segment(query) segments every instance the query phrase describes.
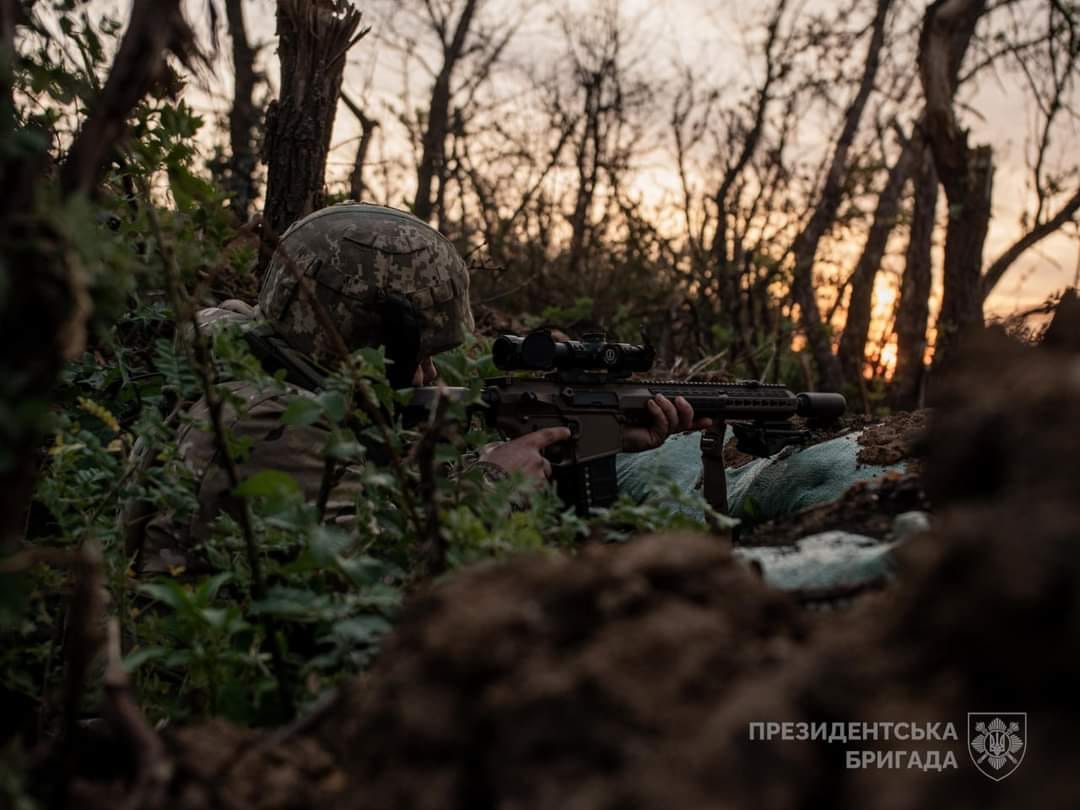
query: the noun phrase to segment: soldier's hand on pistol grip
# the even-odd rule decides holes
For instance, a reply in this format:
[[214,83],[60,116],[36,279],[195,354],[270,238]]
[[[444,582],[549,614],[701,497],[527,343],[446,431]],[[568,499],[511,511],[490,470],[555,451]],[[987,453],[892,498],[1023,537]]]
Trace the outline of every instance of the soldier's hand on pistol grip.
[[552,463],[543,456],[543,450],[559,442],[568,440],[571,436],[571,429],[564,427],[550,427],[532,432],[509,441],[491,446],[482,453],[481,460],[495,465],[509,473],[520,472],[529,477],[545,480],[550,479],[552,474]]

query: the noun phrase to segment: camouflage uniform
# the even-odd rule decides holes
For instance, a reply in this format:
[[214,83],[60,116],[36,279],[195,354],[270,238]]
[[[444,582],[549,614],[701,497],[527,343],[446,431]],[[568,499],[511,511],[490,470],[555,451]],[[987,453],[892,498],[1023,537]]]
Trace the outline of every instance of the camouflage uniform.
[[[330,433],[325,425],[283,425],[280,419],[293,396],[314,396],[326,366],[336,365],[335,340],[321,327],[328,317],[349,349],[383,345],[397,364],[397,386],[407,385],[418,360],[458,345],[474,326],[468,298],[468,268],[449,241],[414,216],[395,210],[367,204],[347,203],[320,210],[294,224],[285,234],[267,271],[256,308],[232,301],[198,314],[199,325],[207,331],[233,324],[246,329],[253,350],[270,370],[286,370],[287,393],[276,387],[264,389],[249,383],[228,383],[227,388],[245,403],[240,412],[226,406],[225,427],[235,438],[251,443],[248,457],[237,465],[240,480],[266,468],[288,473],[299,483],[307,500],[317,499],[324,474],[324,450]],[[178,452],[196,479],[199,513],[188,526],[177,525],[171,514],[152,515],[145,504],[128,505],[128,551],[143,571],[156,572],[197,567],[196,547],[208,538],[212,521],[221,511],[235,512],[238,502],[216,457],[214,436],[201,428],[210,420],[206,403],[202,399],[190,409],[191,423],[181,429]],[[330,493],[325,514],[330,521],[348,521],[359,487],[357,477],[343,467]],[[300,289],[297,273],[309,279],[321,314]]]

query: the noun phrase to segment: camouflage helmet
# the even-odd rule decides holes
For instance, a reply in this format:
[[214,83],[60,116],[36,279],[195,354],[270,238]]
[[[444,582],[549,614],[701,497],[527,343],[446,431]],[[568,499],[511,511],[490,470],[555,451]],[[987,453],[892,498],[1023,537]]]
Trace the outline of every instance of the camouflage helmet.
[[323,208],[294,223],[283,236],[269,266],[259,297],[260,314],[293,349],[325,362],[335,356],[333,337],[326,335],[308,297],[301,294],[296,277],[297,270],[311,280],[315,295],[349,349],[388,344],[399,327],[400,310],[386,306],[388,301],[407,302],[419,325],[419,353],[416,360],[459,345],[474,325],[469,299],[468,267],[448,239],[411,214],[383,206],[349,202]]

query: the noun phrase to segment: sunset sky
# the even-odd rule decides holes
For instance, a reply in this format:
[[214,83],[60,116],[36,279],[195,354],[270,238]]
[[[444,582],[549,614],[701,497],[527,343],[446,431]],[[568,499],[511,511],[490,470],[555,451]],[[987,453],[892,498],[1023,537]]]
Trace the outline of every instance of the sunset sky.
[[[720,88],[742,84],[761,66],[750,58],[761,39],[761,21],[771,4],[764,2],[717,3],[706,0],[620,0],[619,9],[648,40],[647,58],[659,73],[670,72],[674,64],[683,62],[704,67]],[[1019,218],[1028,198],[1029,175],[1025,165],[1025,149],[1031,132],[1032,110],[1016,78],[1005,74],[998,80],[988,75],[969,101],[982,117],[967,114],[963,122],[972,129],[972,141],[993,144],[995,157],[994,213],[985,254],[986,265],[1021,234]],[[998,286],[986,305],[988,313],[1005,314],[1037,305],[1051,293],[1074,283],[1080,266],[1080,245],[1071,232],[1050,237],[1019,260]],[[561,33],[550,17],[563,8],[588,9],[593,0],[575,0],[570,4],[560,2],[521,4],[530,9],[512,46],[509,58],[540,65],[558,58],[562,47]],[[401,79],[393,56],[359,44],[345,79],[355,88],[369,87],[368,97],[374,103],[399,93]],[[651,154],[638,186],[647,197],[660,200],[678,190],[669,150],[662,146]],[[362,4],[377,36],[380,24],[400,18],[397,0],[384,0]],[[1064,126],[1054,156],[1058,165],[1070,165],[1078,143],[1076,127]],[[888,313],[893,303],[888,288],[896,279],[885,275],[879,281],[878,309]],[[342,115],[334,143],[350,140],[356,128],[351,116]],[[815,0],[792,4],[804,13],[841,4],[836,0]],[[831,133],[803,132],[799,136],[809,144],[827,145]],[[671,99],[658,92],[655,104],[661,119],[667,112]],[[922,2],[898,3],[909,14],[921,14]],[[264,36],[272,36],[272,19],[263,18]],[[344,147],[346,162],[351,156],[350,146]],[[413,86],[418,86],[422,78],[413,77]]]
[[[656,76],[671,75],[676,64],[689,64],[703,71],[718,88],[738,87],[760,71],[756,45],[762,40],[761,23],[770,5],[760,0],[721,4],[707,0],[619,0],[618,9],[638,33],[639,56]],[[993,144],[997,170],[994,181],[994,214],[983,263],[987,264],[1020,234],[1019,217],[1029,197],[1025,153],[1032,126],[1032,109],[1020,89],[1018,78],[1004,73],[997,78],[988,74],[968,100],[979,115],[965,114],[963,120],[970,127],[973,141]],[[346,73],[345,89],[384,121],[376,148],[387,154],[400,153],[402,133],[389,119],[389,111],[399,104],[404,80],[400,54],[387,45],[393,31],[409,31],[410,21],[398,0],[373,0],[357,3],[373,33],[353,50]],[[1080,268],[1080,254],[1074,228],[1043,241],[1016,263],[988,301],[987,313],[1006,314],[1038,304],[1049,294],[1074,283]],[[514,67],[542,71],[553,68],[562,50],[562,35],[553,18],[559,11],[589,9],[594,0],[547,0],[507,3],[489,2],[489,11],[504,19],[512,18],[511,9],[525,10],[506,60]],[[644,156],[635,189],[646,201],[661,206],[678,191],[670,146],[662,140]],[[358,126],[352,116],[342,110],[338,117],[330,159],[329,178],[345,178],[351,163]],[[226,109],[229,91],[227,40],[222,49],[221,67],[210,80],[211,93],[189,89],[192,104],[204,112]],[[274,37],[273,0],[250,0],[246,5],[251,38],[270,43]],[[1070,165],[1077,141],[1075,124],[1065,124],[1057,136],[1054,158],[1057,165]],[[807,151],[826,149],[832,133],[807,126],[798,134]],[[877,315],[890,312],[896,277],[884,273],[879,280]],[[803,15],[838,6],[837,0],[805,0],[791,5]],[[659,132],[672,102],[661,85],[654,101]],[[909,19],[918,19],[923,7],[921,0],[898,0],[898,7]],[[427,77],[421,72],[407,77],[417,102],[426,87]],[[94,0],[90,8],[125,9],[123,0]],[[193,15],[205,14],[205,0],[188,0]],[[276,88],[276,59],[265,59],[272,85]],[[409,199],[409,189],[403,187],[398,204]],[[853,245],[850,252],[857,257],[859,245]],[[515,114],[511,102],[506,114]]]

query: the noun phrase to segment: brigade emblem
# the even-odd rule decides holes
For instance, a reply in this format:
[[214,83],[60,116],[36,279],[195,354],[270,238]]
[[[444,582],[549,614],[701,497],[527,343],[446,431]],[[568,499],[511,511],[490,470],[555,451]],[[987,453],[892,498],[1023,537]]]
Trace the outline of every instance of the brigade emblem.
[[968,747],[971,758],[978,770],[994,781],[1001,781],[1013,773],[1020,765],[1026,752],[1027,732],[1027,713],[968,713]]

